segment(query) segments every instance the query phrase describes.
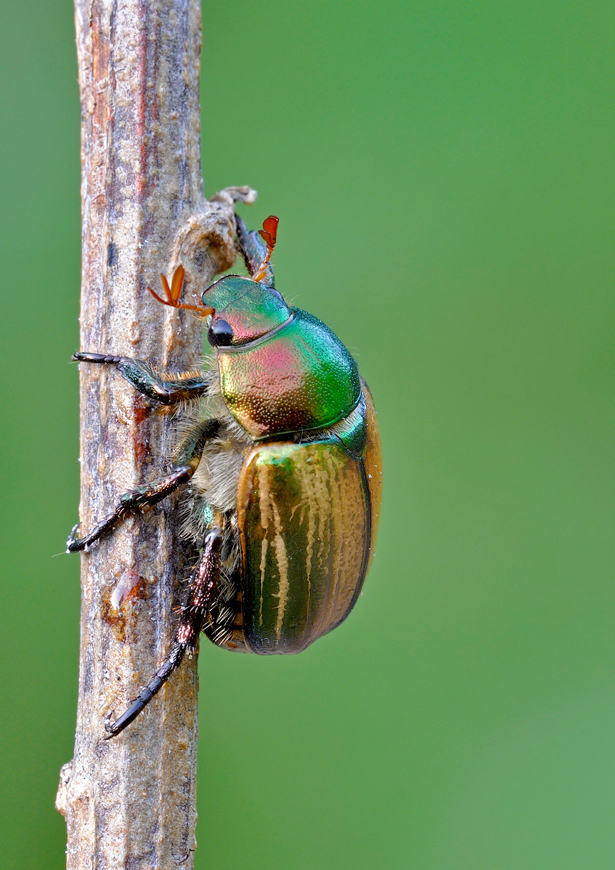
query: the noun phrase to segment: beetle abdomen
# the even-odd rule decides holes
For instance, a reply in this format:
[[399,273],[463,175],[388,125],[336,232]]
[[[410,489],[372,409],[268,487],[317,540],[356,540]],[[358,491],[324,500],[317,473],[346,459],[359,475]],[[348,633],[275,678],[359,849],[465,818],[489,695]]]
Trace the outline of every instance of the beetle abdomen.
[[339,441],[333,438],[307,443],[272,442],[255,447],[248,456],[240,476],[238,498],[238,515],[243,561],[243,626],[247,643],[252,651],[262,654],[299,652],[341,622],[350,612],[360,591],[367,567],[371,534],[370,498],[362,461],[351,457]]

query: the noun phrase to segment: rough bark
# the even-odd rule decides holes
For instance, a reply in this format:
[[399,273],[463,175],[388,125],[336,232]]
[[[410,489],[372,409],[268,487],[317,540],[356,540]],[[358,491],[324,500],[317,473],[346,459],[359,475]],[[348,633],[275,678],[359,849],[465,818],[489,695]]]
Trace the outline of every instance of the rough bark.
[[[233,200],[251,201],[254,194],[246,188],[229,189],[208,202],[203,197],[200,161],[199,63],[201,39],[200,0],[76,0],[76,23],[82,117],[82,248],[81,349],[145,358],[170,371],[198,367],[202,351],[202,325],[192,312],[170,310],[156,303],[147,292],[147,283],[159,289],[159,272],[171,275],[178,261],[187,269],[187,295],[209,283],[215,273],[230,266],[235,259]],[[148,870],[192,867],[196,813],[197,678],[196,657],[186,661],[141,716],[115,740],[104,740],[104,716],[121,713],[164,658],[174,626],[173,608],[193,556],[177,538],[172,498],[169,503],[128,521],[82,555],[81,649],[77,727],[73,760],[62,769],[57,805],[67,821],[69,870]],[[120,493],[158,475],[173,440],[172,417],[153,410],[112,369],[81,364],[81,530],[87,530],[112,509]]]

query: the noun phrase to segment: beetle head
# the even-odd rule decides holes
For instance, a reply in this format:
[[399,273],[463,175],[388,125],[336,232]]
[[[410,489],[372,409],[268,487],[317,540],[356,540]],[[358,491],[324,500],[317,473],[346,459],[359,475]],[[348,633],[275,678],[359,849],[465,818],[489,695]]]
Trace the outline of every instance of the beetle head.
[[286,321],[290,316],[290,312],[280,293],[273,288],[251,279],[233,275],[229,275],[219,279],[202,293],[202,304],[205,308],[214,310],[208,333],[208,339],[213,346],[239,346],[261,337]]
[[214,347],[240,346],[263,336],[290,318],[290,312],[281,295],[275,288],[266,284],[265,280],[271,273],[269,264],[271,255],[276,243],[277,227],[280,220],[275,216],[269,216],[264,222],[259,234],[267,246],[260,267],[246,260],[253,278],[228,275],[218,280],[203,292],[200,303],[195,295],[195,304],[179,302],[186,273],[180,264],[175,271],[170,286],[165,276],[160,275],[165,298],[158,295],[151,287],[146,288],[161,303],[171,307],[194,310],[202,316],[211,317],[208,332],[208,340]]

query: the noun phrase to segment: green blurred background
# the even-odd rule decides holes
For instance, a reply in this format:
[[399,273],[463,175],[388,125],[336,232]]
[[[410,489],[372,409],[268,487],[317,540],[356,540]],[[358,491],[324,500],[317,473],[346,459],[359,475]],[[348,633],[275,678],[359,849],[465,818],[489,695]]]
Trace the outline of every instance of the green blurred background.
[[[243,213],[254,227],[272,211],[281,217],[277,284],[292,301],[327,321],[355,354],[376,398],[384,440],[386,485],[378,552],[361,601],[345,625],[299,657],[268,659],[228,655],[207,643],[202,647],[198,870],[372,870],[604,870],[615,866],[615,587],[613,583],[613,278],[614,180],[613,51],[615,8],[604,2],[472,0],[204,2],[203,161],[206,192],[247,182],[261,191],[257,205]],[[60,765],[71,757],[77,685],[78,631],[78,559],[59,556],[78,505],[78,370],[67,361],[78,345],[79,255],[79,110],[72,10],[69,0],[2,0],[0,138],[2,304],[0,322],[3,409],[0,442],[3,488],[0,762],[0,867],[57,870],[64,866],[64,823],[53,807]]]

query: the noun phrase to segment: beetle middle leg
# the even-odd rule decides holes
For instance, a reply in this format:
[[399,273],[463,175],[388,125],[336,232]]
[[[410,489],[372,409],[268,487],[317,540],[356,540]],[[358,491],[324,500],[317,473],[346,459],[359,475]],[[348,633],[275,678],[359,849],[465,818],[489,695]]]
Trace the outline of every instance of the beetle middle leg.
[[121,496],[114,510],[98,523],[94,527],[88,534],[81,538],[76,537],[78,523],[72,530],[67,542],[67,552],[76,552],[84,550],[125,517],[147,505],[152,505],[166,497],[179,487],[187,483],[193,475],[199,464],[205,444],[217,436],[222,424],[216,418],[203,421],[193,429],[190,435],[185,439],[180,448],[176,463],[170,473],[152,482],[128,491]]
[[192,575],[188,602],[180,611],[180,619],[175,632],[171,648],[163,664],[127,710],[112,724],[106,722],[107,739],[115,736],[134,720],[160,689],[180,664],[186,652],[194,650],[196,642],[213,602],[220,568],[220,555],[222,540],[221,529],[216,527],[207,534],[201,556]]
[[144,361],[127,357],[88,352],[77,352],[71,357],[72,361],[114,366],[122,376],[126,380],[143,395],[155,401],[165,405],[177,404],[182,401],[197,399],[205,395],[209,392],[213,379],[210,373],[195,375],[190,374],[186,376],[164,377],[157,372],[151,365]]

